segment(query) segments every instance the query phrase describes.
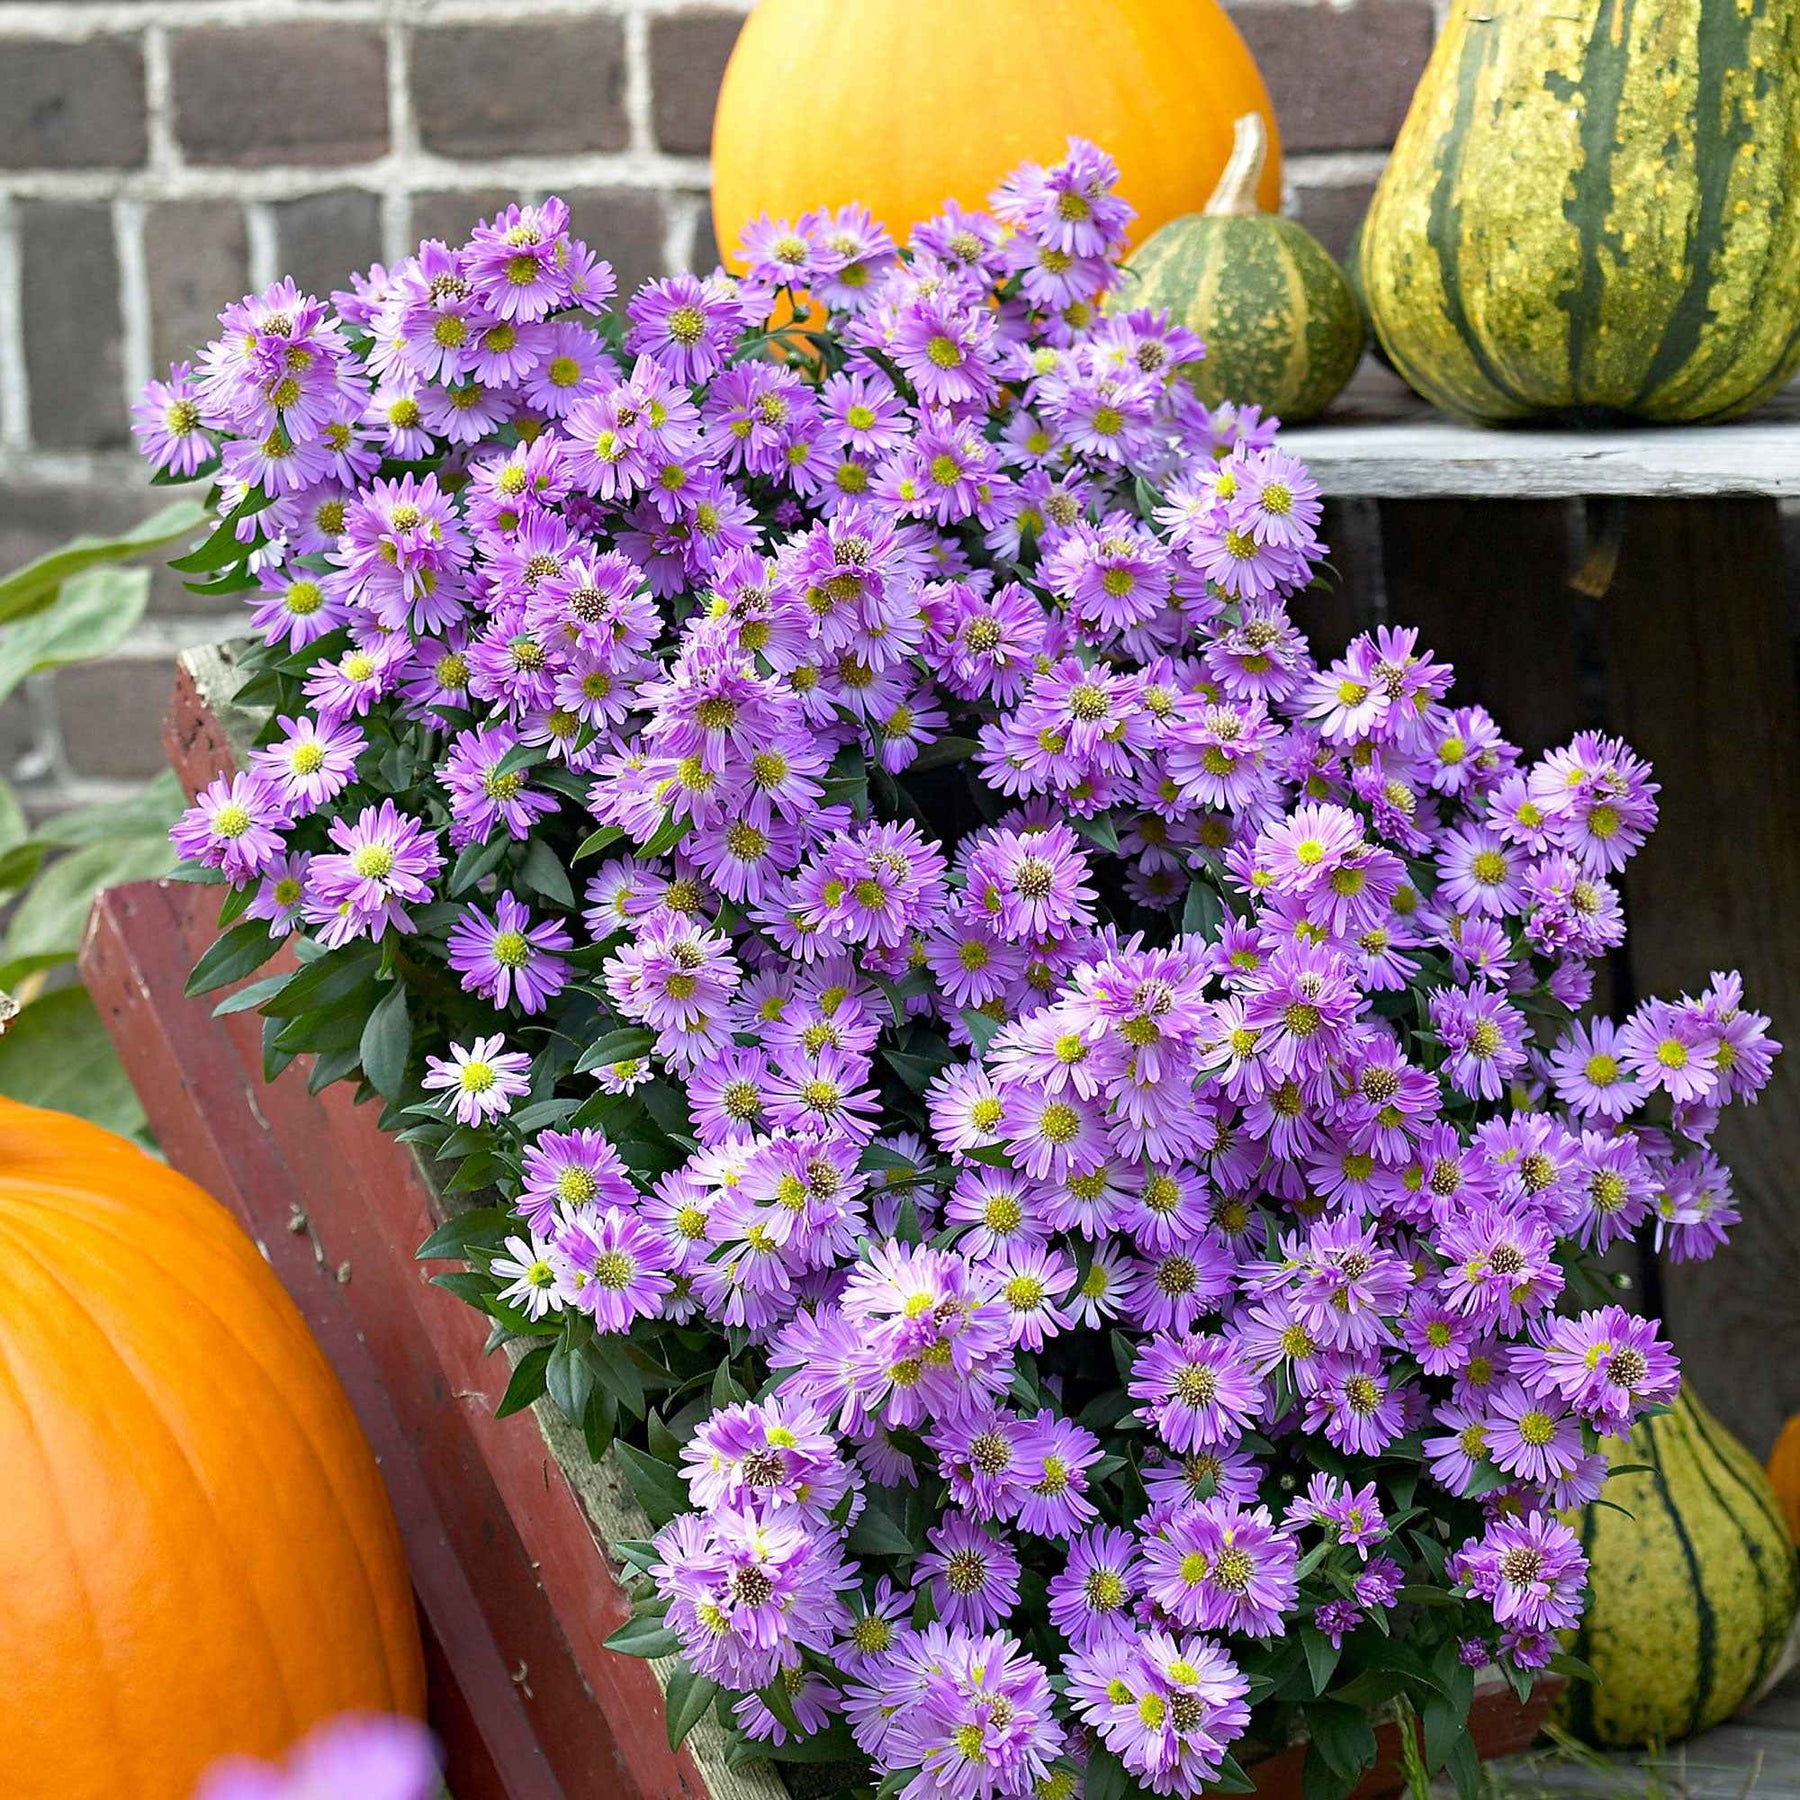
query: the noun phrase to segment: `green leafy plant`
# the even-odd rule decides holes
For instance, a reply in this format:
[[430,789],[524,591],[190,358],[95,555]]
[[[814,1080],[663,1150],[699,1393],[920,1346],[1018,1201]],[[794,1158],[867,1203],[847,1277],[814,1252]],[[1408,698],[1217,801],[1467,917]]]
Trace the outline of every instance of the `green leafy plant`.
[[[67,1110],[125,1135],[147,1140],[146,1120],[92,1003],[73,972],[92,899],[102,887],[163,875],[174,865],[166,833],[184,801],[173,775],[163,772],[123,799],[73,808],[32,823],[12,786],[0,779],[0,985],[22,1008],[0,1041],[0,1093],[20,1101]],[[131,560],[193,533],[204,516],[199,505],[184,500],[159,511],[122,536],[77,538],[0,579],[0,703],[32,675],[103,658],[119,648],[144,615],[152,575]]]

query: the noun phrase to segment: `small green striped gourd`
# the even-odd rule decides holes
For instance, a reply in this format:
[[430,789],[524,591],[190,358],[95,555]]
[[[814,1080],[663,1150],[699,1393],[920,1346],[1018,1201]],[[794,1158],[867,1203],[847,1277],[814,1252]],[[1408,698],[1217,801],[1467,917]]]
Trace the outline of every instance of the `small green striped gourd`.
[[1795,1548],[1771,1485],[1749,1452],[1684,1387],[1672,1411],[1639,1423],[1627,1441],[1605,1439],[1610,1463],[1648,1467],[1607,1480],[1604,1504],[1590,1504],[1571,1517],[1590,1560],[1590,1597],[1584,1619],[1568,1646],[1595,1670],[1600,1682],[1572,1681],[1561,1703],[1568,1727],[1589,1743],[1608,1748],[1676,1741],[1718,1723],[1759,1692],[1769,1678],[1794,1623],[1797,1601]]
[[1203,212],[1175,218],[1150,236],[1128,262],[1126,279],[1110,300],[1112,308],[1165,308],[1204,342],[1207,356],[1184,371],[1202,401],[1252,403],[1292,424],[1316,415],[1345,385],[1361,354],[1365,333],[1356,299],[1342,271],[1316,239],[1295,221],[1258,210],[1254,194],[1268,143],[1260,114],[1237,119],[1232,156]]
[[1671,423],[1725,420],[1768,397],[1800,363],[1800,0],[1455,0],[1365,219],[1361,272],[1373,328],[1404,379],[1438,406],[1491,424],[1545,414],[1578,423],[1624,415]]

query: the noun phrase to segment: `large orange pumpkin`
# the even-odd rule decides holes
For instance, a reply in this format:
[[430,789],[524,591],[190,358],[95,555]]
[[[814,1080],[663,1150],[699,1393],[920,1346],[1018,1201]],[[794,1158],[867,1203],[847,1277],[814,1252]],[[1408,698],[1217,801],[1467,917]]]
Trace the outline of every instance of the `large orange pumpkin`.
[[226,1750],[274,1756],[316,1721],[342,1710],[423,1711],[422,1651],[397,1528],[369,1447],[331,1368],[267,1264],[222,1208],[195,1185],[108,1132],[67,1116],[0,1100],[0,1729],[0,1795],[20,1800],[187,1800],[204,1765]]
[[1787,1420],[1768,1459],[1766,1470],[1792,1534],[1800,1544],[1800,1413]]
[[1216,0],[760,0],[741,30],[719,94],[713,134],[713,216],[719,247],[730,258],[744,224],[763,213],[791,219],[810,207],[861,201],[899,238],[949,198],[980,207],[1002,176],[1022,161],[1053,162],[1071,134],[1093,140],[1118,160],[1122,194],[1137,210],[1133,241],[1205,203],[1229,155],[1237,116],[1256,110],[1266,122],[1271,150],[1256,194],[1265,211],[1280,210],[1280,154],[1268,95],[1247,47]]

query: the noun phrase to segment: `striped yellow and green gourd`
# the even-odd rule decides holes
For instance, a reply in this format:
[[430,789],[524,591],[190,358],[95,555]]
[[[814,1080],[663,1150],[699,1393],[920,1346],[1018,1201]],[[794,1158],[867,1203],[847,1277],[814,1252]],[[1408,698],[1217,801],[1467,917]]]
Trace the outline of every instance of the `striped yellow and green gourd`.
[[1670,423],[1728,419],[1768,397],[1800,362],[1800,0],[1455,0],[1365,219],[1360,270],[1374,330],[1404,379],[1442,408],[1490,424],[1547,414],[1578,422],[1622,415]]
[[1292,424],[1314,416],[1339,392],[1356,366],[1365,340],[1361,312],[1344,273],[1312,235],[1294,221],[1258,210],[1255,194],[1268,143],[1259,114],[1238,118],[1232,156],[1205,210],[1174,219],[1150,236],[1130,259],[1124,282],[1109,301],[1112,309],[1165,308],[1205,343],[1207,355],[1184,371],[1205,404],[1252,403]]
[[1773,1674],[1796,1618],[1796,1550],[1771,1485],[1751,1454],[1684,1387],[1672,1411],[1639,1423],[1628,1440],[1605,1439],[1609,1463],[1647,1468],[1609,1478],[1601,1502],[1570,1516],[1590,1559],[1591,1595],[1582,1624],[1567,1643],[1599,1676],[1598,1684],[1572,1681],[1561,1703],[1566,1724],[1580,1738],[1607,1749],[1679,1740],[1716,1724],[1760,1692]]

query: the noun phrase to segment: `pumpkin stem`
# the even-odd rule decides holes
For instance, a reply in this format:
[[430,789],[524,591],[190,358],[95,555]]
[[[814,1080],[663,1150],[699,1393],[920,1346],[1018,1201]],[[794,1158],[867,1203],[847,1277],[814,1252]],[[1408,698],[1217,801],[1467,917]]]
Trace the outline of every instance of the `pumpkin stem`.
[[1254,193],[1267,160],[1268,131],[1260,112],[1248,112],[1235,119],[1232,151],[1213,192],[1203,210],[1206,215],[1253,215],[1260,210]]

